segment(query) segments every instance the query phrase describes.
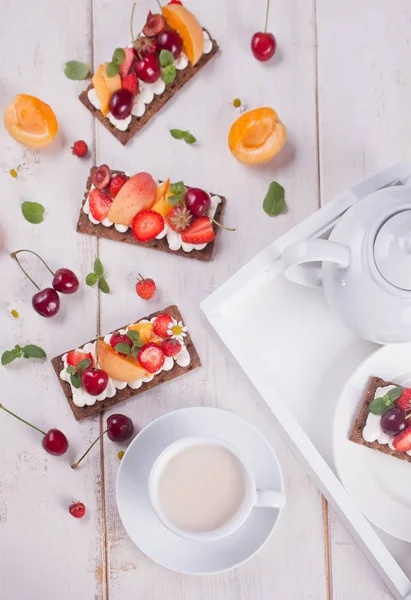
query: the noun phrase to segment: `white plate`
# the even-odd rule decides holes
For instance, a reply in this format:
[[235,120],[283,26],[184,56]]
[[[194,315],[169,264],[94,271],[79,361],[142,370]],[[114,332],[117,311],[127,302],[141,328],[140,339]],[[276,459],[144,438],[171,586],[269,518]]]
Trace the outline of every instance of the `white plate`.
[[226,411],[212,408],[200,407],[183,409],[169,413],[156,420],[142,430],[129,446],[121,462],[117,478],[116,494],[119,513],[127,533],[140,550],[155,562],[171,570],[187,574],[211,574],[233,568],[252,557],[268,539],[278,521],[280,510],[276,508],[254,508],[246,522],[234,533],[216,542],[199,542],[180,538],[164,526],[153,511],[148,494],[148,477],[153,464],[161,452],[170,444],[184,437],[197,435],[216,436],[232,444],[243,455],[253,472],[258,488],[283,491],[283,478],[278,460],[269,443],[259,431],[241,418]]
[[369,520],[385,532],[404,541],[411,542],[411,463],[384,454],[376,450],[361,446],[348,440],[349,434],[361,403],[369,378],[375,376],[409,387],[411,383],[411,344],[397,344],[383,347],[372,354],[354,371],[344,388],[339,399],[335,416],[333,438],[335,464],[341,481],[360,509]]

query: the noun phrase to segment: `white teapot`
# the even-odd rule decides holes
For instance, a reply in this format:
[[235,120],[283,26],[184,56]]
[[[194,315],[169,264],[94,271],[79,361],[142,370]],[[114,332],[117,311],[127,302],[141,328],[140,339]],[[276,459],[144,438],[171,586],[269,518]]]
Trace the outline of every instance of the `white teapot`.
[[323,287],[327,301],[347,327],[365,339],[382,344],[411,341],[411,186],[399,186],[379,190],[353,204],[342,216],[327,239],[311,239],[297,242],[285,248],[282,258],[286,277],[294,282],[313,287]]

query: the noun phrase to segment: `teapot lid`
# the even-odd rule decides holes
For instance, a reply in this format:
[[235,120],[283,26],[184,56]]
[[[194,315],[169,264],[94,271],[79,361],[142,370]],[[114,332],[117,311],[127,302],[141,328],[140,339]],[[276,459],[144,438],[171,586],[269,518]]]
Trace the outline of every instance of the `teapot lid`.
[[411,210],[404,210],[388,219],[381,227],[376,236],[374,244],[374,257],[377,268],[384,279],[389,283],[401,289],[411,291]]

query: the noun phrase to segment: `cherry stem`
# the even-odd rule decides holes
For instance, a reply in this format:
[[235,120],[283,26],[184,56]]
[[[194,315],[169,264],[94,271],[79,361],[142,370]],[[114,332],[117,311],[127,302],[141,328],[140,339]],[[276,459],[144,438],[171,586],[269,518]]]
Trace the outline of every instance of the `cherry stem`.
[[133,31],[133,26],[134,14],[136,6],[136,2],[134,2],[132,6],[132,9],[130,23],[130,27],[131,39],[134,46],[135,40],[135,39]]
[[37,289],[38,290],[40,291],[40,288],[28,274],[22,266],[18,259],[16,255],[15,254],[17,253],[12,253],[10,256],[15,260],[22,271],[25,275]]
[[86,451],[77,462],[71,465],[72,470],[73,469],[76,469],[79,465],[81,462],[94,446],[101,438],[106,432],[107,434],[107,430],[106,430],[102,432],[97,438],[89,447]]
[[22,252],[27,252],[32,254],[36,256],[44,265],[53,276],[56,274],[50,269],[50,268],[48,265],[40,255],[33,251],[26,249],[23,249],[16,251],[11,254],[12,257],[15,258],[17,254],[21,253]]
[[228,231],[229,231],[233,232],[237,230],[234,228],[229,228],[225,226],[224,226],[218,222],[216,220],[212,219],[212,222],[218,226],[219,227]]
[[47,435],[45,431],[42,430],[30,423],[20,417],[5,407],[3,406],[5,405],[0,404],[0,408],[17,419],[29,426],[41,433],[45,436]]
[[160,12],[162,10],[162,6],[159,0],[156,0],[158,5],[160,9]]
[[264,30],[265,34],[267,32],[268,22],[269,13],[270,7],[270,0],[267,0],[266,15],[265,26]]

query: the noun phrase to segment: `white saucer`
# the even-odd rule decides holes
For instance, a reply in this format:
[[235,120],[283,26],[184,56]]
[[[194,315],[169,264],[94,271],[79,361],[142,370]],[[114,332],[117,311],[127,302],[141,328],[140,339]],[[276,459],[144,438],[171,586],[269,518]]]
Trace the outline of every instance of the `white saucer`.
[[335,416],[333,438],[335,464],[341,481],[360,509],[367,518],[382,530],[399,539],[411,542],[411,463],[359,445],[348,440],[349,435],[370,376],[376,376],[409,387],[411,386],[411,344],[398,344],[383,347],[368,357],[353,373],[344,388],[339,399]]
[[258,488],[284,491],[282,473],[277,457],[265,437],[246,421],[231,413],[213,408],[199,407],[179,410],[167,414],[154,421],[141,431],[129,446],[121,462],[117,478],[116,493],[119,513],[124,526],[130,537],[143,553],[157,563],[171,570],[186,574],[211,574],[233,568],[252,557],[268,539],[278,521],[280,508],[254,508],[245,523],[233,534],[214,542],[200,542],[181,538],[166,528],[153,511],[148,494],[148,480],[150,471],[155,460],[166,447],[180,438],[197,435],[218,437],[232,444],[246,458],[255,478]]

